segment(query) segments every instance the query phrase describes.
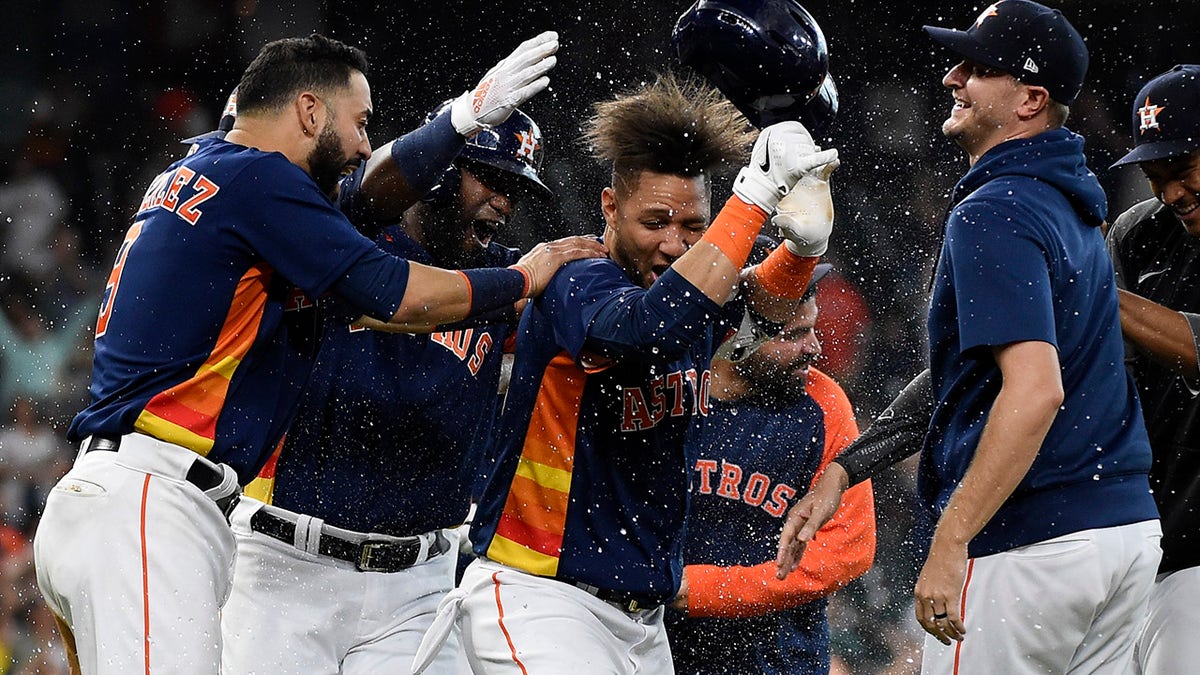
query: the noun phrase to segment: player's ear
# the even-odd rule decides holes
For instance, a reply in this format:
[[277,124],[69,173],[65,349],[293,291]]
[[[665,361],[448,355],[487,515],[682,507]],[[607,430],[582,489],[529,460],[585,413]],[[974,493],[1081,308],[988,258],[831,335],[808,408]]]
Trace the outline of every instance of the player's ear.
[[613,187],[607,187],[602,190],[601,197],[601,202],[602,212],[606,222],[607,226],[616,229],[618,204],[618,199],[616,191]]
[[324,107],[323,100],[311,91],[304,91],[297,95],[294,104],[297,120],[305,136],[312,137],[317,135],[319,121],[323,119]]
[[1032,118],[1048,107],[1051,101],[1049,93],[1047,89],[1043,87],[1031,85],[1023,85],[1024,97],[1018,105],[1017,110],[1018,117],[1022,120],[1027,120]]

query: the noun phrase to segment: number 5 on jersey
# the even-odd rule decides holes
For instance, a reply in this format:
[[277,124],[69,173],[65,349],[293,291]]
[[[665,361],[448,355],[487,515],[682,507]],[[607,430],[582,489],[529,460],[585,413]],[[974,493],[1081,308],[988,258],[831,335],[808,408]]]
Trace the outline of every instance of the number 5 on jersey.
[[97,339],[106,333],[109,320],[125,263],[130,249],[141,233],[143,222],[139,220],[131,226],[119,250],[104,291],[97,324],[96,333]]

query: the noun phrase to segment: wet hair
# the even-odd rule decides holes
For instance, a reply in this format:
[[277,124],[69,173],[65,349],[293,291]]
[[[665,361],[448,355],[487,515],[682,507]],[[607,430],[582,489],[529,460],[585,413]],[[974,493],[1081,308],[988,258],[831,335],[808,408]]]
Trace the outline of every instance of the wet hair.
[[642,171],[690,177],[727,171],[744,163],[748,148],[755,136],[744,117],[715,89],[692,77],[683,78],[669,73],[658,75],[653,83],[594,105],[594,114],[585,124],[583,138],[596,158],[612,165],[613,186],[620,195],[629,195]]
[[348,86],[352,73],[358,71],[366,75],[368,70],[367,56],[362,50],[314,32],[309,37],[280,39],[266,44],[244,72],[237,88],[239,114],[279,111],[299,92],[331,93]]

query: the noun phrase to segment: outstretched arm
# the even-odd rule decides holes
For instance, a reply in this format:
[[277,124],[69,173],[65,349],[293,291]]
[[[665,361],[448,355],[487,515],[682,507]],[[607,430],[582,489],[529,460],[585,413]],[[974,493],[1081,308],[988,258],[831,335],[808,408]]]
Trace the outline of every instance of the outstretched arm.
[[1155,362],[1186,378],[1190,383],[1200,381],[1197,352],[1200,348],[1197,339],[1197,329],[1200,325],[1200,315],[1179,312],[1123,289],[1118,289],[1121,328],[1124,337]]

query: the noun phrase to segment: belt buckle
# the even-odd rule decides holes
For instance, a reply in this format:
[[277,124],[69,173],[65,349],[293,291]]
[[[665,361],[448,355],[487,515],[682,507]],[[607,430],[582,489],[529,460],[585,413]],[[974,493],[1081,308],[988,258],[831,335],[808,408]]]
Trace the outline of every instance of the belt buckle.
[[638,612],[640,608],[638,600],[634,599],[630,599],[622,608],[628,613]]
[[368,572],[386,572],[392,568],[373,565],[371,561],[374,551],[387,545],[390,542],[378,541],[364,541],[361,545],[361,549],[358,561],[354,564],[359,571]]

